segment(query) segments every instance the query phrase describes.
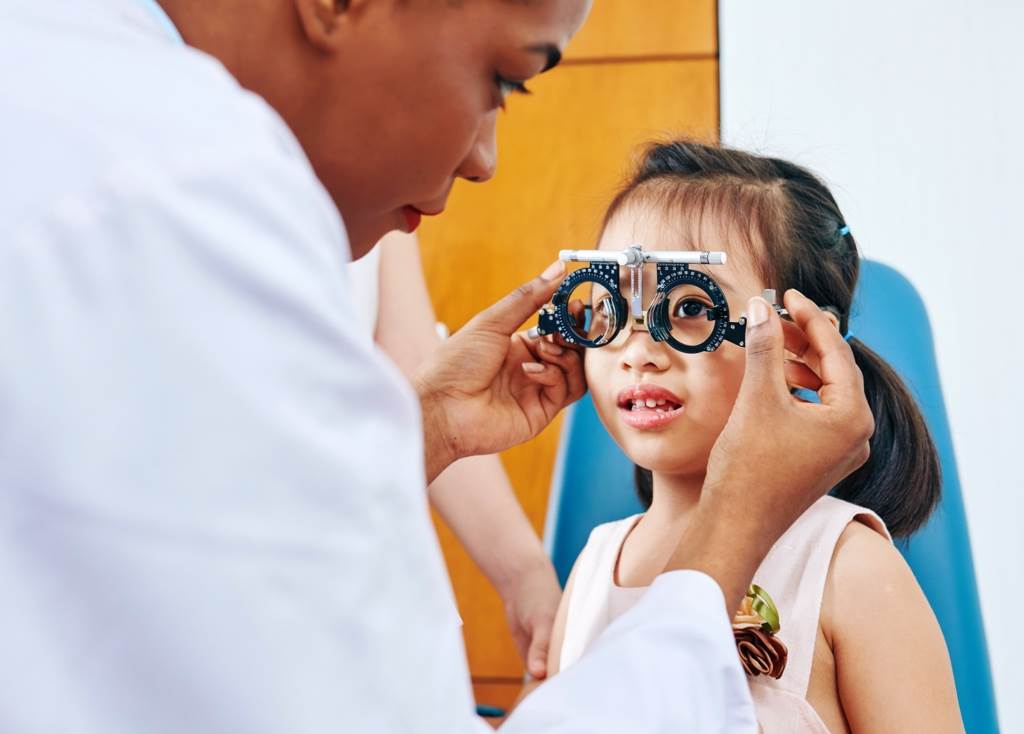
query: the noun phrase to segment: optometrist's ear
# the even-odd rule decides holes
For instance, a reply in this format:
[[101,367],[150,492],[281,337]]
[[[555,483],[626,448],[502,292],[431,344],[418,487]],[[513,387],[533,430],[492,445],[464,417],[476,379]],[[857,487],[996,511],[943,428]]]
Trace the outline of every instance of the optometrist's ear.
[[372,0],[294,0],[304,34],[309,42],[316,48],[324,52],[333,52],[337,47],[342,35],[338,32],[346,21],[358,16]]

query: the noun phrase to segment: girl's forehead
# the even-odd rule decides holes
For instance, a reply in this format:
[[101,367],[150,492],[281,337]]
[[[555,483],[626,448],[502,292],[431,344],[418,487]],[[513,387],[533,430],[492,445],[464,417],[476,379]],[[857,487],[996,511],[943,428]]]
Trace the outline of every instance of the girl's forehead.
[[[723,265],[693,267],[709,274],[712,278],[734,284],[732,290],[743,296],[760,294],[762,283],[755,258],[760,255],[761,249],[758,243],[751,243],[735,225],[709,213],[699,217],[692,217],[682,213],[669,213],[648,205],[628,203],[609,220],[598,245],[601,250],[619,250],[638,245],[645,250],[698,250],[721,251],[727,253],[727,263]],[[751,290],[749,294],[739,292]]]
[[690,216],[680,212],[667,212],[660,207],[631,202],[614,214],[602,234],[600,249],[620,249],[633,245],[640,245],[649,250],[716,250],[729,251],[728,242],[731,238],[729,228],[722,218],[708,214],[701,216]]

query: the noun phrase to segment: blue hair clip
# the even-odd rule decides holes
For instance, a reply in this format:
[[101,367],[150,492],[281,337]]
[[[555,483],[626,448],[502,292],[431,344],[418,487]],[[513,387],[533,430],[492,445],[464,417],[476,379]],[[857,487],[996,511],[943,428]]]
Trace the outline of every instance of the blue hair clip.
[[844,225],[838,229],[838,234],[840,237],[844,237],[850,234],[850,228],[848,225]]

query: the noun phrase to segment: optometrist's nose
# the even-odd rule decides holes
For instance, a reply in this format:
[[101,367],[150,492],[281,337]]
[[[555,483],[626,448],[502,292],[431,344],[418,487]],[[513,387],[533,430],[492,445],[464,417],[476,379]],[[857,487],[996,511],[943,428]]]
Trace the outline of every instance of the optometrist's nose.
[[456,172],[458,176],[470,181],[481,183],[490,180],[496,172],[497,158],[496,127],[497,111],[490,112],[482,123],[475,140],[468,154],[461,164]]

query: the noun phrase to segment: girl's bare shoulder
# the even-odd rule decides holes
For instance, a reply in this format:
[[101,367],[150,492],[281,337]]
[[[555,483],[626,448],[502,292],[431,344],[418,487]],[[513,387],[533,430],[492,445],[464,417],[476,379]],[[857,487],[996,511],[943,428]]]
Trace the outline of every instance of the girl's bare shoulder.
[[848,624],[861,617],[865,610],[874,609],[874,613],[899,613],[908,601],[914,602],[913,606],[918,608],[921,602],[927,605],[911,570],[898,550],[888,538],[855,518],[844,529],[835,545],[822,600],[821,623],[823,631],[830,642],[837,625]]
[[847,722],[853,731],[900,731],[963,732],[952,669],[939,622],[912,572],[896,547],[882,534],[858,522],[851,522],[845,529],[834,552],[822,604],[821,629],[833,652],[838,690]]

